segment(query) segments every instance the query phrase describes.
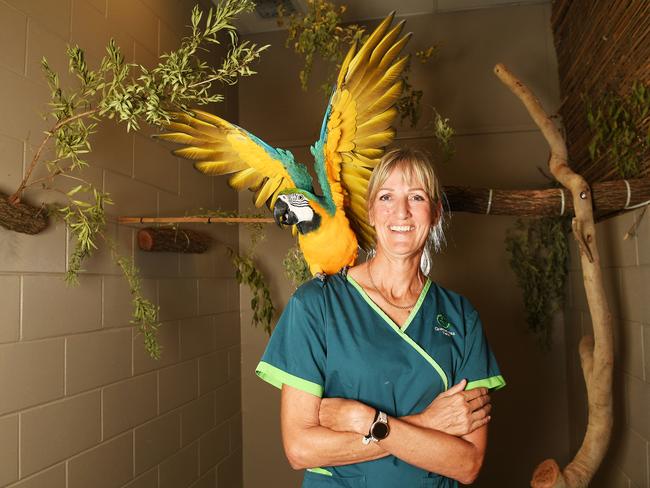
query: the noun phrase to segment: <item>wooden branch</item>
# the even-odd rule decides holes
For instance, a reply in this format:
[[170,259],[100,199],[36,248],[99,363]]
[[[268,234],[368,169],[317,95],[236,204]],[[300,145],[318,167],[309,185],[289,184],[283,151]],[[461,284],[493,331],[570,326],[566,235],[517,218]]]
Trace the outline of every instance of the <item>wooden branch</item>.
[[[444,186],[443,190],[448,202],[451,211],[495,215],[508,215],[526,217],[573,215],[573,200],[570,192],[564,188],[558,188],[539,190],[512,190],[450,186]],[[642,178],[626,180],[621,180],[595,183],[592,188],[594,209],[599,215],[608,214],[633,208],[650,200],[650,178]],[[490,190],[492,195],[490,200]]]
[[579,244],[584,284],[593,325],[594,337],[586,336],[581,339],[579,351],[587,389],[589,418],[586,433],[581,446],[574,458],[562,471],[552,458],[540,464],[532,475],[531,487],[539,488],[587,487],[601,463],[608,448],[613,421],[612,394],[613,348],[612,319],[605,296],[596,239],[591,190],[585,179],[571,170],[567,163],[567,150],[565,141],[554,123],[544,111],[539,101],[529,89],[502,65],[498,63],[493,70],[499,78],[522,102],[548,142],[551,153],[549,161],[550,171],[559,183],[571,191],[575,215],[572,226],[574,235]]
[[120,224],[157,223],[234,223],[274,223],[274,218],[240,217],[197,217],[187,216],[185,217],[118,217],[117,222]]
[[55,133],[59,129],[63,126],[71,122],[84,117],[92,115],[100,110],[98,109],[92,109],[67,118],[56,123],[51,130],[46,133],[47,134],[37,150],[17,190],[10,196],[8,200],[10,204],[15,204],[19,203],[23,192],[27,185],[29,179],[36,165],[40,159],[42,152],[50,139]]
[[0,192],[0,225],[9,230],[32,235],[42,232],[48,225],[47,213],[43,207],[37,208],[22,202],[11,204],[8,196]]
[[159,228],[146,228],[139,230],[137,237],[138,245],[141,250],[152,252],[171,252],[194,253],[202,253],[208,250],[212,242],[212,237],[203,233],[187,229]]

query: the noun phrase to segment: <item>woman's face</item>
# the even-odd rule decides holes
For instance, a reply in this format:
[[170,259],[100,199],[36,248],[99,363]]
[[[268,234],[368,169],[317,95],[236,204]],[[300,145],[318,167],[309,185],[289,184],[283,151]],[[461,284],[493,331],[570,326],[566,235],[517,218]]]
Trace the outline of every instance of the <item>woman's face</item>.
[[396,256],[409,256],[421,253],[427,239],[430,227],[434,221],[434,216],[428,196],[422,184],[416,180],[406,181],[402,169],[398,166],[390,173],[388,178],[381,186],[369,211],[369,223],[375,227],[377,238],[377,249]]

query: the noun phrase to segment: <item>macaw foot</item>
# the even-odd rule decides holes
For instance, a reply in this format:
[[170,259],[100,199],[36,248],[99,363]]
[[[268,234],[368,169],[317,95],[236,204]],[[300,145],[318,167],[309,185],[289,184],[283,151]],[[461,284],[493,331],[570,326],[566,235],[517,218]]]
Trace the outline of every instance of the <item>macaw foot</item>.
[[322,272],[317,272],[315,275],[315,277],[319,279],[321,282],[325,282],[327,277],[327,274]]
[[341,269],[339,272],[344,279],[347,277],[348,269],[349,271],[350,266],[347,265],[342,268]]

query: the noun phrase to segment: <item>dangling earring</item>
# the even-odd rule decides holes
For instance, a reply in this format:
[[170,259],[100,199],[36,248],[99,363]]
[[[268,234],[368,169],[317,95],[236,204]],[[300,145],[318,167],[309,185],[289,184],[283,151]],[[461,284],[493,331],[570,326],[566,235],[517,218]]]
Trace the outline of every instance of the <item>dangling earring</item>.
[[428,239],[424,247],[423,251],[421,255],[420,268],[422,272],[426,277],[430,273],[432,262],[430,254],[429,245]]
[[422,272],[425,276],[428,276],[431,270],[432,264],[432,251],[436,253],[440,252],[443,244],[446,244],[443,228],[444,219],[442,210],[440,211],[440,215],[436,224],[430,227],[429,234],[421,255],[420,268]]

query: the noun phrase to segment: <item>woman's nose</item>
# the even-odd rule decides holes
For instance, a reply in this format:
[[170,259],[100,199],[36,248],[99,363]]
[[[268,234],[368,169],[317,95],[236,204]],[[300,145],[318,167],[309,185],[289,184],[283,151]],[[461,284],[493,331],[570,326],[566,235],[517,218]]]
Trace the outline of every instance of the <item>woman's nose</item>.
[[397,199],[396,200],[396,205],[395,209],[397,217],[401,219],[405,219],[409,216],[408,199],[399,198]]

